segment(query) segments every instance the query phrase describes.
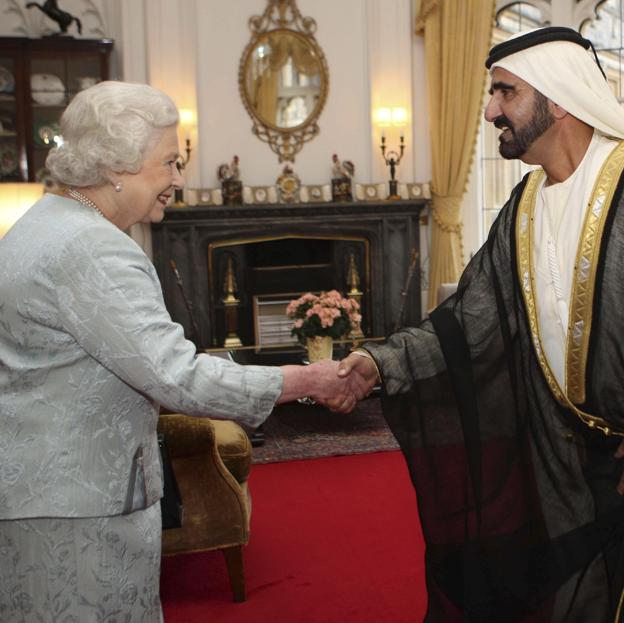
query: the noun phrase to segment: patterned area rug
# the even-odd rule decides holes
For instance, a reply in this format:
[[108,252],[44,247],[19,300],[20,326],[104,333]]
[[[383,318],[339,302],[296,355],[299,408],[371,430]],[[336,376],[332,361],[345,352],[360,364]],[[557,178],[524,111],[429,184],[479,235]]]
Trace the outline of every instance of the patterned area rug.
[[297,404],[282,405],[276,408],[263,426],[265,437],[265,445],[253,448],[253,463],[267,463],[330,456],[396,450],[398,446],[381,413],[379,398],[371,398],[360,403],[352,413],[345,415],[333,413],[322,407]]

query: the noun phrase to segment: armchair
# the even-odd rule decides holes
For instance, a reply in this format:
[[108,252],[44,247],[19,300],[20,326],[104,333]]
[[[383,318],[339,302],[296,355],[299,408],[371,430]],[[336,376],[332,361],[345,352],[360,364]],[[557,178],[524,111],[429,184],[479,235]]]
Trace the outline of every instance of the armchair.
[[225,559],[235,602],[245,601],[245,590],[242,548],[248,542],[251,505],[247,484],[251,463],[251,445],[245,432],[236,422],[215,420],[176,414],[160,415],[158,430],[165,435],[169,455],[183,503],[183,519],[181,528],[163,530],[162,555],[209,550],[221,550]]

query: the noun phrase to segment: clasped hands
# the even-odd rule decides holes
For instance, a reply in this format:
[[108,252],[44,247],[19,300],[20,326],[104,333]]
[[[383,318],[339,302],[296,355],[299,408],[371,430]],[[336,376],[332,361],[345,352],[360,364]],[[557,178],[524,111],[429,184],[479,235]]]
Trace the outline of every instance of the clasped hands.
[[307,368],[314,370],[314,374],[318,376],[318,389],[311,393],[311,398],[333,411],[340,413],[350,413],[359,401],[368,396],[374,387],[379,381],[377,367],[371,358],[357,353],[352,353],[340,362],[325,360],[312,364]]

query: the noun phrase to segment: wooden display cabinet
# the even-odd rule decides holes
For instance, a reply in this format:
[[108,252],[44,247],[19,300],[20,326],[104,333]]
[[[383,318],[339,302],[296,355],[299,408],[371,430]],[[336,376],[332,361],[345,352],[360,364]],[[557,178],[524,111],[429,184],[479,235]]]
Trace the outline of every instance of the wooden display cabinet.
[[59,36],[36,39],[17,37],[0,38],[0,182],[29,181],[45,181],[46,173],[44,165],[48,150],[55,145],[55,136],[60,136],[59,121],[63,110],[77,92],[98,82],[109,78],[109,61],[114,41],[107,39],[76,39],[72,37]]

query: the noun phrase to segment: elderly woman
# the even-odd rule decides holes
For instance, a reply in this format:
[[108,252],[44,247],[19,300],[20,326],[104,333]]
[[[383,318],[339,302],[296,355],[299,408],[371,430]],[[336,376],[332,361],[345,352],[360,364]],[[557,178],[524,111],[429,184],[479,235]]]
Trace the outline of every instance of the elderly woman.
[[160,620],[159,577],[162,481],[156,435],[159,406],[194,415],[236,419],[255,427],[267,417],[275,404],[307,395],[337,411],[349,411],[362,393],[358,383],[337,378],[337,362],[277,368],[239,365],[198,353],[166,311],[155,269],[143,252],[123,231],[134,223],[159,222],[175,189],[184,186],[178,169],[177,108],[168,96],[146,85],[104,82],[77,94],[61,120],[64,143],[49,154],[47,165],[63,192],[44,195],[0,242],[0,572],[0,619],[3,623],[112,621],[151,622]]

